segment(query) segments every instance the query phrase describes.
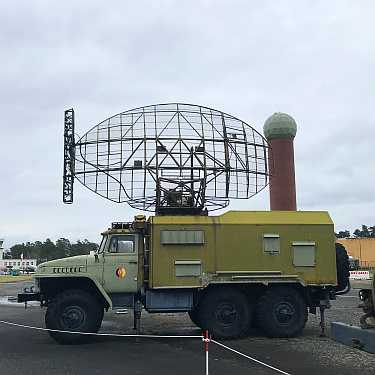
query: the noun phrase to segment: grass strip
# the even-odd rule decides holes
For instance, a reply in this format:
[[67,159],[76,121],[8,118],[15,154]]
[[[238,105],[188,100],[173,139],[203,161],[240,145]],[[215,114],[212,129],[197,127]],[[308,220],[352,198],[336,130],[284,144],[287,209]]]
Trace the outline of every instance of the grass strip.
[[18,276],[4,275],[0,275],[0,284],[3,283],[11,283],[15,282],[28,281],[32,280],[32,275],[22,275]]

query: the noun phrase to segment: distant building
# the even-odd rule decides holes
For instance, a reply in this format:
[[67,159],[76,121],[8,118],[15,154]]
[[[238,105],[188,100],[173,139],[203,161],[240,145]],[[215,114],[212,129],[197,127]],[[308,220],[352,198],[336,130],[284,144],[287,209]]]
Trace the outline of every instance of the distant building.
[[340,238],[335,241],[344,245],[349,255],[356,259],[359,259],[360,265],[361,267],[370,268],[375,268],[375,238],[346,238],[344,239]]
[[0,239],[0,270],[5,268],[20,269],[20,270],[25,269],[28,267],[33,267],[34,269],[37,265],[37,260],[35,259],[3,259],[4,257],[4,249],[3,247],[4,239]]

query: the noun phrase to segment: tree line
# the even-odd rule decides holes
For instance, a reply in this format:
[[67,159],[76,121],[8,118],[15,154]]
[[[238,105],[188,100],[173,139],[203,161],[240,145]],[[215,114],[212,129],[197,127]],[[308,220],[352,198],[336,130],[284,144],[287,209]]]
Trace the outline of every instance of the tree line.
[[[353,232],[353,237],[358,238],[375,238],[375,225],[373,226],[369,226],[363,225],[362,224],[361,229],[355,229]],[[340,231],[336,233],[335,234],[337,238],[344,238],[351,237],[350,231],[348,230],[343,230],[345,231]]]
[[95,243],[91,242],[86,239],[82,241],[80,239],[75,243],[71,243],[67,238],[61,238],[54,242],[48,238],[43,242],[39,241],[22,243],[23,244],[16,244],[11,247],[7,253],[4,253],[4,257],[7,258],[19,259],[22,253],[24,259],[36,259],[38,264],[45,261],[79,255],[89,254],[93,250],[97,250],[99,246]]

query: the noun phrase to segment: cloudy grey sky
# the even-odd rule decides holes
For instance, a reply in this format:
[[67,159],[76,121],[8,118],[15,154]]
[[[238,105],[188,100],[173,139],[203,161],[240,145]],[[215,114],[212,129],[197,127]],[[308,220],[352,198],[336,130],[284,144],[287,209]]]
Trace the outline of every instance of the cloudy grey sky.
[[[353,229],[361,224],[375,224],[374,166],[375,82],[375,1],[171,1],[29,1],[2,1],[0,5],[0,104],[1,108],[0,161],[0,237],[4,237],[6,248],[17,242],[60,237],[98,239],[98,234],[114,220],[129,220],[136,212],[125,204],[117,205],[98,196],[77,183],[75,191],[75,203],[69,206],[62,204],[63,110],[75,107],[77,132],[81,134],[112,114],[143,105],[177,101],[205,105],[235,115],[261,131],[265,119],[275,111],[287,112],[296,119],[298,126],[295,148],[298,209],[307,210],[329,210],[338,229]],[[254,209],[268,209],[268,188],[248,201],[233,202],[229,208]]]

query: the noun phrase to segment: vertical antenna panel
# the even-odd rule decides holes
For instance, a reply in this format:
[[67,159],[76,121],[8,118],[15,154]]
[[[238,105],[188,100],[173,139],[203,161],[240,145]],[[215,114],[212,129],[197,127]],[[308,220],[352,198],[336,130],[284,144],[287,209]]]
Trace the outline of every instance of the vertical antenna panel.
[[74,172],[75,149],[74,128],[74,109],[69,109],[64,112],[64,159],[63,182],[63,202],[67,204],[73,203],[73,194]]

